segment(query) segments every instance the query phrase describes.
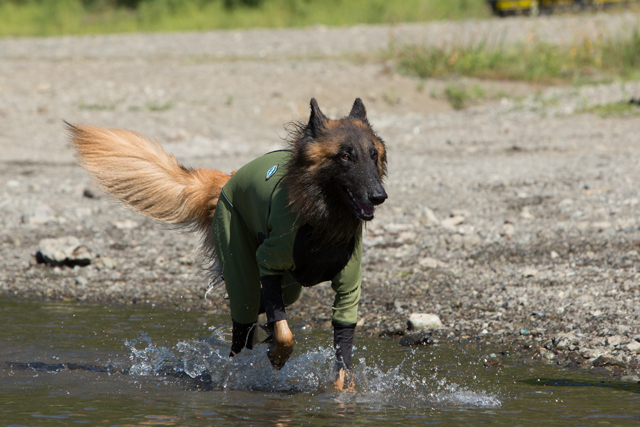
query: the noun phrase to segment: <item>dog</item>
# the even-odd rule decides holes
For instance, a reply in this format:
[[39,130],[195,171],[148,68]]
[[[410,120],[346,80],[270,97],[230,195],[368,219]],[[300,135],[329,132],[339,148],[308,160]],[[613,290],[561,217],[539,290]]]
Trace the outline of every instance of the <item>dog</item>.
[[322,113],[315,99],[310,102],[311,112],[308,122],[293,122],[289,129],[289,148],[265,154],[230,174],[217,170],[185,168],[172,155],[166,154],[158,143],[132,131],[66,124],[79,163],[104,192],[123,202],[135,211],[161,222],[191,227],[202,235],[202,250],[218,263],[228,292],[233,326],[230,358],[257,343],[255,326],[260,313],[266,313],[269,345],[267,355],[274,368],[281,369],[292,354],[295,340],[286,320],[286,307],[297,300],[303,288],[330,280],[336,294],[332,309],[337,376],[336,387],[343,388],[345,375],[352,367],[352,349],[362,277],[361,267],[363,223],[373,220],[375,208],[388,198],[382,182],[386,175],[387,159],[385,144],[369,124],[364,103],[357,98],[348,116],[332,121]]

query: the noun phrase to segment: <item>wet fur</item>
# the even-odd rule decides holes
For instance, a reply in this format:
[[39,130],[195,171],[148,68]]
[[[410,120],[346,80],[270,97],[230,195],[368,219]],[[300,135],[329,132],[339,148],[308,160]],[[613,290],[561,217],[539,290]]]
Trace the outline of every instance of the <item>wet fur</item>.
[[[312,98],[310,119],[307,124],[294,124],[289,139],[292,158],[283,182],[289,190],[290,207],[297,213],[299,225],[310,223],[324,247],[346,242],[361,232],[362,222],[354,213],[353,207],[347,203],[343,189],[347,186],[357,200],[366,200],[372,186],[382,188],[381,181],[386,173],[386,153],[383,141],[374,133],[367,120],[364,105],[357,99],[349,116],[338,120],[329,120],[318,108],[316,101]],[[132,131],[66,124],[80,164],[92,177],[94,182],[106,193],[128,205],[135,211],[161,222],[191,227],[201,233],[203,250],[211,257],[216,256],[211,223],[222,188],[232,175],[217,170],[184,168],[172,155],[167,154],[158,143]],[[347,152],[360,162],[356,171],[347,172],[339,157]],[[375,148],[377,155],[375,161],[370,155]]]

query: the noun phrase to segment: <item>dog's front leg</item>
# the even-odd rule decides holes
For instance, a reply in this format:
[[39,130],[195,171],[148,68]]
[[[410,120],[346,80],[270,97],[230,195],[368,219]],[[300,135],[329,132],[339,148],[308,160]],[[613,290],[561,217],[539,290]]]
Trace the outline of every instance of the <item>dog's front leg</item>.
[[273,367],[278,370],[282,369],[291,355],[293,351],[295,341],[286,319],[286,315],[282,293],[282,276],[278,275],[261,277],[262,289],[262,298],[267,318],[269,328],[273,330],[273,336],[267,354],[270,361]]
[[291,355],[293,351],[295,341],[286,319],[274,322],[273,327],[274,332],[273,339],[269,347],[267,354],[272,365],[275,369],[280,370],[285,364]]
[[242,351],[245,347],[251,350],[256,342],[257,335],[255,325],[254,323],[245,324],[239,323],[233,320],[232,343],[231,352],[229,357],[233,357]]
[[355,329],[355,324],[351,325],[346,325],[333,322],[334,332],[334,348],[336,352],[336,362],[337,376],[334,385],[339,391],[355,391],[355,382],[352,373],[352,352]]

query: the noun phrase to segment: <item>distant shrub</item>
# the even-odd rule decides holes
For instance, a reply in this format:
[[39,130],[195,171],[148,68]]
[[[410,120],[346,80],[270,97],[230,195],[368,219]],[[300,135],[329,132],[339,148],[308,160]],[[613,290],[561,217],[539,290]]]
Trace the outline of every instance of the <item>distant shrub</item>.
[[239,6],[245,6],[256,7],[260,5],[265,1],[263,0],[224,0],[224,3],[225,7],[229,8],[233,8]]

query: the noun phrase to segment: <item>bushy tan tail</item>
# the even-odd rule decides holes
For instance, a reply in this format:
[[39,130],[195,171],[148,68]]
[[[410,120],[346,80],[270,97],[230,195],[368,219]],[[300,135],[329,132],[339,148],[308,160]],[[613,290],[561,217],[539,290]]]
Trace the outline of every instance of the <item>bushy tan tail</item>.
[[103,191],[126,204],[134,210],[156,220],[167,223],[193,227],[204,233],[203,240],[205,247],[212,246],[211,222],[222,188],[231,175],[216,170],[204,169],[191,169],[181,166],[173,155],[168,155],[156,141],[150,140],[135,132],[117,129],[107,129],[91,126],[71,125],[67,123],[67,128],[70,133],[81,166],[90,173],[94,181]]

